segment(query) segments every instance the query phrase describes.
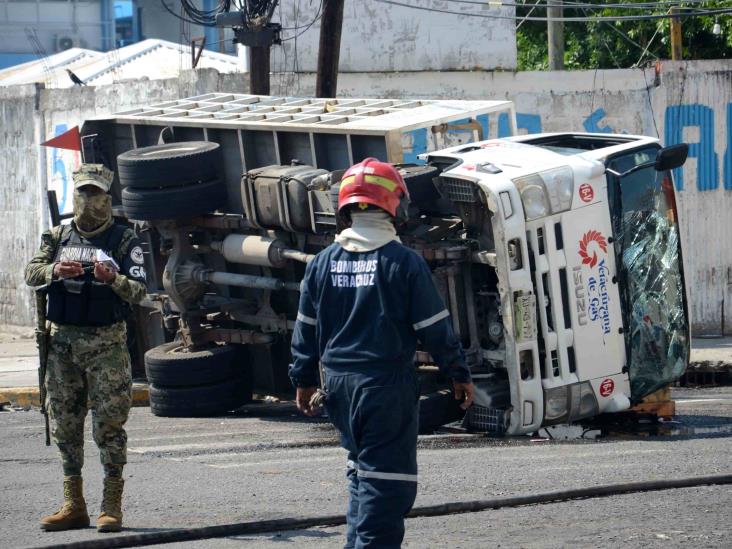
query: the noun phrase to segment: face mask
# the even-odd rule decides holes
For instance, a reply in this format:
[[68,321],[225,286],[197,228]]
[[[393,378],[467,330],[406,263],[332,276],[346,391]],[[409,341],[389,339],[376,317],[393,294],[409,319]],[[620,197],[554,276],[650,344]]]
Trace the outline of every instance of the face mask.
[[74,221],[78,229],[84,232],[95,232],[109,223],[112,218],[112,204],[111,195],[104,193],[89,193],[82,190],[76,190],[73,196],[73,203]]

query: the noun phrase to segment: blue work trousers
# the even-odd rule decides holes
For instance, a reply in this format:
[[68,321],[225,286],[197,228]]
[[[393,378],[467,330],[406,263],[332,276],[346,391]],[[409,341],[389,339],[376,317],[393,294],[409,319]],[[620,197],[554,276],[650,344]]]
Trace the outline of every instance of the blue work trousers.
[[417,468],[416,451],[418,428],[419,387],[416,375],[411,364],[405,368],[383,372],[375,369],[370,373],[345,373],[326,370],[326,407],[329,417],[340,433],[342,446],[348,451],[349,506],[347,514],[347,539],[345,548],[399,548],[404,536],[404,517],[411,509],[417,494]]

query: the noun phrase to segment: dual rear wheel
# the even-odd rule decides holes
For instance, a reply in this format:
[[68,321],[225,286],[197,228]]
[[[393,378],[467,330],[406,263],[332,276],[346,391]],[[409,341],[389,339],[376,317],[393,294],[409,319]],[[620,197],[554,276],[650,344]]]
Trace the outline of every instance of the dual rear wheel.
[[203,350],[189,351],[179,342],[171,342],[148,350],[145,354],[145,365],[147,378],[150,385],[149,391],[151,412],[156,416],[171,417],[194,417],[219,415],[237,408],[251,401],[252,393],[252,378],[251,371],[247,364],[245,347],[236,345],[213,345]]

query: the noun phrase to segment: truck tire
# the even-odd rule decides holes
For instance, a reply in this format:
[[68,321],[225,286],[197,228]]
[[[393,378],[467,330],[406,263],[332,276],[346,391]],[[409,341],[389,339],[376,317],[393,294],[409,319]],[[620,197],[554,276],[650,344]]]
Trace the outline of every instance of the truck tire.
[[220,345],[197,351],[187,351],[180,342],[164,343],[149,350],[144,354],[145,370],[148,382],[158,387],[174,387],[197,386],[218,383],[235,376],[245,366],[237,360],[241,355],[235,345]]
[[202,417],[219,415],[238,408],[252,400],[252,386],[249,376],[231,378],[219,383],[194,387],[181,387],[173,388],[156,386],[152,383],[149,387],[150,408],[153,415],[164,417]]
[[219,143],[192,141],[190,142],[178,142],[139,148],[122,153],[117,158],[117,169],[121,187],[148,188],[164,188],[189,184],[213,179],[217,177],[217,166],[221,165]]
[[133,220],[156,220],[185,218],[212,212],[226,203],[226,190],[221,180],[215,179],[204,183],[161,189],[140,189],[129,187],[122,189],[122,203],[126,217]]
[[464,411],[459,407],[459,402],[455,399],[451,389],[446,388],[435,392],[420,396],[419,417],[419,434],[429,434],[433,432],[438,428],[449,423],[459,420],[464,415]]

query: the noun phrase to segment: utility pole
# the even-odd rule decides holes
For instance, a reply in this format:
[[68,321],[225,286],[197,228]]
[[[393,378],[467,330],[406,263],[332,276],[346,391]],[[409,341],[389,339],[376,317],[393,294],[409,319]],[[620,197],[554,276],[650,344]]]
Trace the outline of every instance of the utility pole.
[[547,14],[548,46],[549,70],[564,70],[564,36],[563,21],[557,19],[562,19],[563,13],[562,0],[548,0],[547,5]]
[[270,79],[269,75],[270,69],[270,52],[271,46],[248,46],[248,52],[250,79],[250,93],[256,95],[269,95],[270,91]]
[[671,54],[672,60],[683,60],[682,49],[682,31],[681,18],[677,15],[680,11],[679,8],[671,8],[671,12],[674,16],[670,19],[671,47]]
[[335,97],[337,92],[337,83],[340,47],[344,6],[344,0],[323,0],[323,10],[321,21],[316,86],[316,97],[324,97],[328,98]]
[[256,95],[270,95],[270,52],[272,44],[281,44],[280,33],[282,25],[270,21],[278,1],[272,1],[269,7],[269,11],[263,16],[250,20],[246,20],[243,13],[238,11],[219,13],[216,17],[216,25],[221,28],[232,28],[235,36],[234,42],[248,46],[248,52],[250,83],[250,93]]

